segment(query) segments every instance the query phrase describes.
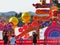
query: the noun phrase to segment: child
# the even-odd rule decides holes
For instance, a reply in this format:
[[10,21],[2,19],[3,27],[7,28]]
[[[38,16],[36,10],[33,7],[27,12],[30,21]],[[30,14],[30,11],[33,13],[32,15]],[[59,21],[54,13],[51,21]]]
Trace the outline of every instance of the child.
[[10,39],[10,45],[15,45],[16,41],[15,37],[13,35]]

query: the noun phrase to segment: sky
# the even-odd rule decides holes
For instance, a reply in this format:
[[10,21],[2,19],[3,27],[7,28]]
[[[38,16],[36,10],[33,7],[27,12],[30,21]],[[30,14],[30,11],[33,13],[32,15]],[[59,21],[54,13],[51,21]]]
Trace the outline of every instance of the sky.
[[[40,0],[0,0],[0,12],[4,12],[13,11],[20,13],[18,12],[26,12],[31,11],[35,12],[36,8],[35,10],[35,6],[34,8],[32,4],[34,3],[34,4],[36,3],[40,3]],[[48,2],[49,0],[46,1]]]
[[31,11],[35,12],[36,8],[35,10],[35,6],[34,8],[32,4],[34,3],[34,4],[39,2],[39,0],[0,0],[0,12],[6,12],[11,11],[20,12],[24,12]]

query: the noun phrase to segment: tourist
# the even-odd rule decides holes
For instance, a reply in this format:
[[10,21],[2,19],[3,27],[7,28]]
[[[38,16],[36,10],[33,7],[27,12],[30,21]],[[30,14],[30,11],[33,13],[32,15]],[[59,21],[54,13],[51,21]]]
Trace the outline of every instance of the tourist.
[[6,32],[4,36],[3,35],[4,45],[7,45],[8,41],[8,37]]
[[10,39],[10,45],[16,45],[16,39],[13,35]]
[[33,45],[36,45],[37,41],[37,36],[36,32],[33,32]]

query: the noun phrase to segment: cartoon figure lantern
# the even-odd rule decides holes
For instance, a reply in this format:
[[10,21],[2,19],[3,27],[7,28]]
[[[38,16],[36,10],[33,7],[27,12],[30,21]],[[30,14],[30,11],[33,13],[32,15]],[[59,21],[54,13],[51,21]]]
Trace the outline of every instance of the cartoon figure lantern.
[[22,19],[26,26],[28,24],[31,18],[30,14],[28,12],[24,12],[22,15]]
[[13,23],[13,28],[15,28],[16,27],[18,23],[18,19],[15,17],[11,17],[9,21],[9,22]]

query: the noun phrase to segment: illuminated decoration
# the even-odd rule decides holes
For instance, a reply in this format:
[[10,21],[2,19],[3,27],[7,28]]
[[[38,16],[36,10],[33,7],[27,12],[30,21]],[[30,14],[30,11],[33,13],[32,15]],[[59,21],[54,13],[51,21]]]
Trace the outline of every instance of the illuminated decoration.
[[33,20],[36,21],[40,20],[39,19],[39,17],[37,16],[33,16]]
[[20,31],[18,32],[22,32],[23,30],[23,28],[21,26],[18,30]]
[[10,23],[11,21],[14,25],[15,27],[18,23],[18,19],[15,17],[11,17],[9,20]]
[[50,7],[50,5],[48,6],[46,5],[46,1],[44,0],[39,0],[42,2],[40,3],[33,4],[33,5],[36,9],[39,8],[46,8]]
[[19,34],[16,38],[24,36],[24,35],[33,30],[33,28],[31,24],[30,26],[29,24],[28,29],[24,30],[21,34]]
[[40,4],[42,5],[43,0],[40,0]]
[[22,27],[24,30],[28,29],[28,25],[23,25],[23,27]]
[[54,30],[50,32],[49,37],[52,38],[56,38],[60,37],[60,31]]
[[0,30],[6,30],[9,31],[14,29],[12,28],[13,26],[13,24],[11,23],[4,24],[0,23]]
[[55,26],[56,25],[56,21],[52,21],[52,25]]
[[33,28],[33,29],[38,30],[39,26],[38,22],[37,21],[33,21],[35,22],[31,22],[33,23],[31,24]]
[[57,17],[57,11],[52,12],[54,13],[53,16]]
[[[29,12],[24,12],[21,17],[23,21],[23,22],[25,25],[24,24],[22,28],[24,29],[20,29],[18,30],[22,30],[20,31],[25,30],[23,31],[24,32],[24,34],[26,35],[24,35],[26,39],[28,36],[28,34],[26,33],[24,31],[25,31],[26,29],[28,33],[29,30],[27,30],[28,28],[28,23],[30,22],[31,16]],[[23,35],[23,34],[22,33],[22,35]]]
[[22,19],[26,26],[30,21],[31,17],[29,13],[28,12],[24,12],[22,15]]
[[0,25],[0,30],[4,30],[4,26],[1,22]]
[[50,20],[51,16],[50,11],[48,10],[38,10],[40,9],[36,10],[37,17],[35,18],[37,18],[36,21],[37,19],[42,21],[49,20]]
[[29,34],[25,34],[24,37],[25,38],[29,38]]
[[38,22],[34,21],[34,23],[33,21],[31,25],[33,26],[37,26],[38,24]]
[[42,28],[46,27],[47,26],[51,25],[52,22],[48,21],[46,21],[42,23]]
[[3,28],[5,28],[3,29],[9,31],[13,30],[13,24],[12,23],[8,23],[6,24],[5,24]]
[[53,15],[53,12],[51,11],[49,12],[50,18],[51,19]]
[[40,6],[40,3],[36,3],[38,4],[34,4],[32,5],[36,8],[40,8],[41,4]]
[[58,7],[57,6],[53,6],[52,5],[51,10],[58,11]]
[[[48,10],[41,10],[37,9],[36,12],[36,14],[49,14],[50,11]],[[46,9],[47,9],[47,8],[46,7]]]
[[[60,32],[58,32],[60,28],[58,24],[59,24],[59,22],[57,22],[57,19],[59,21],[60,20],[60,14],[57,13],[58,11],[60,11],[58,6],[60,6],[58,2],[56,2],[57,0],[49,0],[49,2],[47,3],[48,0],[40,0],[40,3],[33,4],[33,6],[36,8],[36,12],[35,13],[37,14],[35,16],[33,16],[33,20],[32,23],[28,25],[28,28],[24,26],[23,25],[24,29],[27,29],[23,31],[20,35],[16,36],[19,37],[19,36],[23,36],[29,32],[33,30],[36,30],[37,33],[39,33],[39,30],[40,28],[44,28],[47,27],[47,29],[45,33],[45,35],[48,38],[48,37],[56,37],[56,36],[59,37],[60,35],[58,35]],[[27,25],[30,22],[30,18],[31,18],[30,16],[27,16],[24,18],[24,16],[22,16],[23,22]],[[26,14],[24,13],[22,15],[30,15],[30,14]],[[57,29],[57,28],[59,28]],[[37,31],[38,30],[38,32]],[[55,33],[57,33],[55,34]],[[54,35],[52,36],[52,35]],[[28,17],[29,17],[29,18]],[[57,25],[58,25],[58,26]],[[44,32],[44,31],[43,31]],[[54,34],[53,34],[54,33]],[[39,35],[39,34],[38,35]],[[58,35],[58,36],[57,35]]]
[[[51,38],[55,39],[53,38],[60,38],[60,26],[59,25],[55,25],[55,26],[52,25],[50,26],[46,29],[45,34],[44,36],[49,39]],[[53,35],[53,33],[54,33],[54,34]]]
[[46,4],[46,1],[44,0],[43,0],[42,5],[43,6],[47,5]]

